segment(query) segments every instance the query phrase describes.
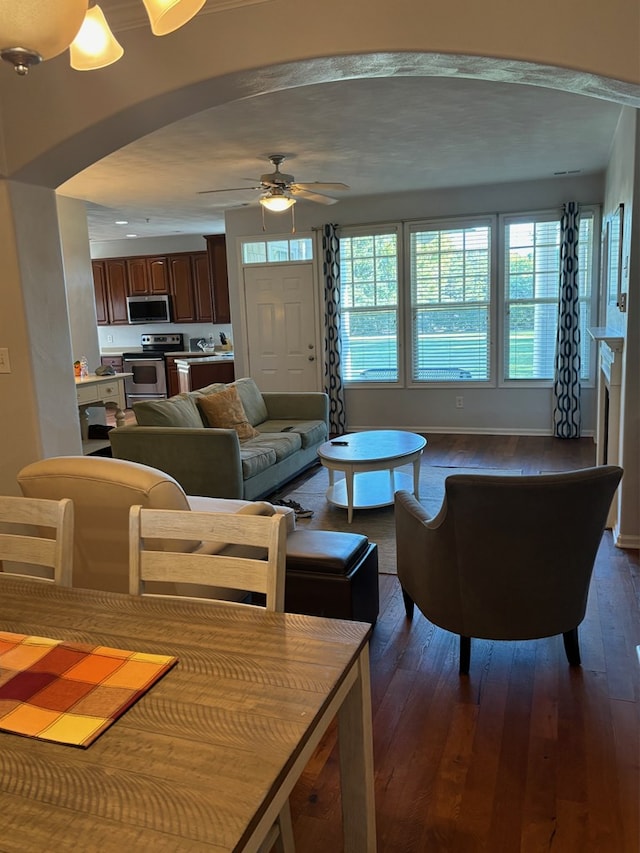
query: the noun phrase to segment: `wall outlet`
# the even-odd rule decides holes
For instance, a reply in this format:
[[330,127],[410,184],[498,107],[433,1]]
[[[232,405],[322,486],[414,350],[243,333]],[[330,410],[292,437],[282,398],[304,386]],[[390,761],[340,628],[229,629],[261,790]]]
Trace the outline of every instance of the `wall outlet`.
[[460,409],[464,407],[464,403],[463,396],[456,396],[455,401],[455,406]]
[[11,373],[11,369],[9,356],[9,352],[8,348],[0,348],[0,373]]
[[107,335],[106,339],[107,343],[113,343],[113,335]]

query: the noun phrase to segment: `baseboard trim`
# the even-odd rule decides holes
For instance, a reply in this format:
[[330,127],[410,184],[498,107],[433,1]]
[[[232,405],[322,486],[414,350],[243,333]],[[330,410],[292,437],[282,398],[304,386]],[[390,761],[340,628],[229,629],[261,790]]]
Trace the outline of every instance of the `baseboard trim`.
[[[386,429],[404,430],[422,434],[431,434],[490,435],[511,435],[534,436],[553,436],[553,432],[548,429],[508,428],[490,427],[484,428],[468,427],[424,426],[380,425],[355,425],[349,424],[346,432],[356,432]],[[595,438],[595,432],[591,430],[586,430],[582,433],[581,438]]]
[[616,527],[612,532],[613,544],[620,549],[635,550],[640,550],[640,536],[636,535],[620,535]]

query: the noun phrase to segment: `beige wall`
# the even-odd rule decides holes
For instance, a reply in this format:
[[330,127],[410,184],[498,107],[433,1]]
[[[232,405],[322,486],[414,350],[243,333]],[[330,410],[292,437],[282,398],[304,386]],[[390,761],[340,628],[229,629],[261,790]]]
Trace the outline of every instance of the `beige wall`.
[[3,309],[0,313],[0,345],[9,348],[11,374],[0,374],[0,399],[2,414],[0,421],[0,491],[5,494],[18,493],[14,475],[22,466],[43,456],[79,453],[81,449],[72,366],[69,326],[55,193],[46,189],[0,180],[0,256],[3,260],[1,285]]
[[0,105],[5,121],[6,176],[54,187],[103,155],[160,126],[213,105],[282,88],[355,77],[402,75],[466,76],[543,85],[607,97],[640,107],[640,16],[638,0],[567,0],[563,4],[550,0],[494,0],[490,4],[469,0],[453,0],[435,5],[419,0],[407,0],[394,4],[371,4],[370,0],[326,0],[321,12],[311,7],[302,15],[299,0],[275,0],[201,16],[166,38],[153,38],[147,26],[119,33],[126,55],[111,68],[87,74],[71,72],[64,54],[22,79],[0,68]]

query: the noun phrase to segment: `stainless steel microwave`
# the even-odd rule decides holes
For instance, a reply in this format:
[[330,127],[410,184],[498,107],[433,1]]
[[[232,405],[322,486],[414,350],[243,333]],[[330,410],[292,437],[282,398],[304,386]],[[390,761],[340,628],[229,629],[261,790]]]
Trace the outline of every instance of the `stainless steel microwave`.
[[165,295],[150,295],[148,296],[131,296],[127,297],[127,310],[128,322],[131,324],[171,322],[169,297]]

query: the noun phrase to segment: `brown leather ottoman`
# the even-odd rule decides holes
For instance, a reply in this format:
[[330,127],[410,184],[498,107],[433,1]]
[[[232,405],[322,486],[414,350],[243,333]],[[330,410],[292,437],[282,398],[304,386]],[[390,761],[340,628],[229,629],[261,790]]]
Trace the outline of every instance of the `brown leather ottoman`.
[[290,612],[375,623],[379,612],[378,556],[377,545],[360,534],[319,530],[298,530],[288,533],[287,545],[285,599],[285,611]]

